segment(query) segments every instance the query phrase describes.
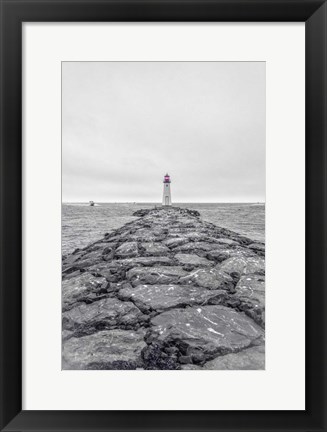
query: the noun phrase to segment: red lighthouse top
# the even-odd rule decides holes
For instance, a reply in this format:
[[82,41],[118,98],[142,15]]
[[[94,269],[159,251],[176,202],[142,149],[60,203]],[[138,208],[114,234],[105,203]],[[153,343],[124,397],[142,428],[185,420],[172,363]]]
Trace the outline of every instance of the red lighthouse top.
[[164,176],[164,180],[163,183],[170,183],[171,182],[170,177],[168,174],[168,173]]

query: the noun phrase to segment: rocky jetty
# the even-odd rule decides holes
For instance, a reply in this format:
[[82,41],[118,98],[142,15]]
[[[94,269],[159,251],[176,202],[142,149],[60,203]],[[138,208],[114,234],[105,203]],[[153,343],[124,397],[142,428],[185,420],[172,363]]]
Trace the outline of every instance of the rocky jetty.
[[62,270],[62,369],[264,369],[265,281],[265,245],[202,220],[197,211],[171,207],[164,207],[147,210],[139,210],[133,214],[139,218],[82,249],[77,249],[70,255],[63,257]]

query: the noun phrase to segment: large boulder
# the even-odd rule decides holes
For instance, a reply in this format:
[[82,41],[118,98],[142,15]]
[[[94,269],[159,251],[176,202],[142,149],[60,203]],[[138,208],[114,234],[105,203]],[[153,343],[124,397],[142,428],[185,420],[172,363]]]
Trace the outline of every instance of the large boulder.
[[145,332],[142,330],[134,331],[120,330],[104,330],[91,335],[78,338],[71,338],[63,344],[62,361],[62,365],[63,369],[77,370],[94,369],[101,369],[105,370],[116,369],[135,369],[142,364],[141,352],[147,346],[143,339]]
[[254,273],[265,274],[265,262],[264,258],[257,256],[252,257],[238,256],[234,256],[224,261],[216,267],[220,270],[229,274],[237,272],[241,275],[246,274]]
[[208,290],[198,287],[192,286],[172,285],[139,285],[135,288],[124,288],[119,291],[119,297],[124,300],[128,300],[132,301],[142,310],[152,310],[161,311],[176,307],[181,307],[193,305],[205,304],[210,300],[219,302],[226,297],[226,292],[222,290]]
[[137,328],[147,320],[147,318],[132,302],[124,302],[114,298],[106,298],[87,305],[83,304],[63,313],[63,329],[73,331],[75,335],[81,336],[93,333],[99,330],[119,328],[129,329],[132,328]]
[[174,253],[175,251],[180,252],[192,252],[200,250],[201,251],[209,251],[216,248],[218,246],[213,243],[204,242],[198,241],[193,241],[188,243],[174,248]]
[[62,281],[62,306],[63,312],[70,309],[78,302],[84,302],[89,303],[95,300],[100,296],[106,293],[106,291],[108,284],[107,280],[103,277],[96,277],[91,274],[87,272],[83,272],[85,273],[80,273],[77,277],[66,279]]
[[183,236],[184,237],[177,237],[169,238],[163,242],[166,246],[170,248],[174,248],[178,246],[180,246],[184,244],[189,242],[189,239],[188,239]]
[[134,257],[138,255],[138,247],[137,242],[133,241],[131,242],[126,242],[120,245],[116,250],[115,255],[118,257],[124,258],[129,257]]
[[143,284],[147,284],[151,285],[158,284],[165,284],[176,283],[180,277],[187,275],[187,273],[181,267],[171,266],[158,266],[154,267],[137,267],[132,269],[128,271],[126,275],[128,280],[132,283],[133,286],[137,286]]
[[149,256],[163,256],[169,252],[169,248],[166,246],[158,242],[149,242],[147,243],[142,243],[141,245],[144,250],[144,255]]
[[236,241],[228,238],[218,238],[217,237],[216,242],[224,245],[232,246],[236,246],[240,244]]
[[173,263],[172,259],[168,257],[164,256],[147,256],[145,257],[141,256],[143,257],[138,257],[120,260],[116,262],[120,264],[120,266],[123,266],[127,268],[131,268],[139,266],[145,266],[166,265],[172,265]]
[[94,275],[99,277],[103,277],[109,280],[111,279],[112,273],[112,268],[111,263],[104,261],[102,261],[88,267],[88,272],[92,273]]
[[261,345],[248,348],[238,352],[219,356],[212,360],[207,362],[203,365],[199,366],[192,364],[187,364],[182,366],[181,369],[186,370],[265,370],[265,349],[264,345]]
[[97,250],[95,251],[78,253],[77,255],[72,255],[66,258],[66,259],[63,263],[63,273],[69,272],[71,270],[80,269],[82,270],[103,260],[102,250]]
[[197,266],[211,266],[212,262],[208,260],[207,259],[194,254],[187,254],[179,253],[175,255],[175,259],[177,259],[182,265]]
[[195,307],[183,309],[173,309],[162,313],[150,320],[153,327],[152,331],[158,335],[158,340],[170,345],[174,345],[178,347],[183,356],[187,358],[187,364],[199,359],[208,360],[216,356],[239,351],[263,340],[264,334],[263,330],[247,316],[232,309],[218,305],[212,306]]
[[160,229],[156,229],[152,226],[151,229],[147,228],[143,228],[139,229],[129,236],[131,240],[146,242],[151,242],[163,240],[164,236],[163,231]]
[[231,247],[226,247],[226,245],[220,244],[221,245],[216,244],[216,247],[209,251],[206,255],[207,258],[214,261],[219,262],[217,263],[227,260],[228,258],[237,257],[241,257],[245,258],[250,257],[256,257],[256,253],[251,250],[247,248],[239,246],[237,247],[229,248]]
[[202,368],[209,370],[265,370],[265,349],[264,344],[260,346],[255,346],[241,351],[236,353],[233,353],[218,357],[204,364]]
[[199,269],[192,271],[189,275],[185,276],[180,279],[180,283],[185,284],[194,285],[211,290],[223,289],[224,290],[233,290],[234,286],[233,280],[228,274],[214,268],[205,268],[203,269]]
[[265,252],[265,244],[263,243],[255,242],[257,243],[252,243],[247,247],[255,251],[260,252]]

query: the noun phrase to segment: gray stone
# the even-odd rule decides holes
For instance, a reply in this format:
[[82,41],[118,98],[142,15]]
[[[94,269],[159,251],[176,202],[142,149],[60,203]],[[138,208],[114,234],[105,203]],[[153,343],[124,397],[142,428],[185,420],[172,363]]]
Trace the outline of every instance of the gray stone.
[[161,256],[166,254],[169,252],[169,248],[166,246],[160,243],[155,243],[151,242],[153,243],[142,243],[142,247],[146,250],[144,250],[144,254],[150,256],[154,257],[155,256]]
[[77,277],[66,279],[62,281],[62,307],[64,311],[65,311],[73,307],[75,303],[80,302],[90,302],[95,300],[100,295],[106,292],[106,290],[108,283],[104,277],[96,277],[91,274],[87,272],[83,272],[85,273],[80,273]]
[[208,239],[208,233],[200,230],[196,231],[191,231],[184,234],[185,237],[189,240],[196,242],[207,241]]
[[74,271],[70,272],[72,273],[67,273],[63,272],[62,277],[63,280],[65,280],[77,277],[77,276],[81,275],[81,271],[80,270],[76,270]]
[[212,265],[212,262],[211,262],[205,258],[201,257],[197,255],[189,254],[184,254],[180,253],[175,255],[175,259],[177,259],[180,263],[184,265],[199,266],[208,266]]
[[71,331],[67,330],[63,330],[62,333],[62,341],[65,341],[72,337],[75,334]]
[[265,370],[265,348],[262,344],[261,346],[256,346],[246,349],[236,353],[233,353],[218,357],[208,362],[203,365],[202,369],[209,370]]
[[228,290],[232,289],[234,287],[233,280],[229,275],[221,271],[214,268],[206,269],[198,269],[193,271],[188,275],[180,279],[180,283],[185,284],[192,284],[211,290],[215,290],[219,289]]
[[254,257],[235,256],[228,259],[224,261],[216,267],[220,270],[230,274],[230,273],[237,272],[242,275],[243,274],[257,273],[264,274],[265,270],[265,259],[258,256]]
[[111,265],[110,263],[105,261],[101,261],[96,264],[89,267],[88,268],[88,272],[89,272],[96,275],[97,276],[101,276],[110,280],[110,278],[112,274],[111,269]]
[[185,364],[181,365],[181,370],[202,370],[202,367],[194,364]]
[[205,251],[209,251],[216,248],[218,246],[213,243],[199,242],[191,242],[174,248],[174,251],[179,251],[183,252],[186,251],[190,252],[198,250]]
[[123,302],[115,298],[106,298],[87,305],[85,304],[78,306],[64,313],[63,314],[63,329],[73,331],[77,335],[84,335],[93,333],[98,330],[110,329],[122,327],[125,328],[131,328],[138,327],[139,323],[145,322],[147,319],[137,307],[132,302]]
[[117,330],[105,330],[91,335],[78,338],[72,338],[65,342],[63,346],[62,363],[63,369],[75,370],[96,369],[106,370],[115,369],[134,369],[142,365],[141,352],[146,346],[144,339],[145,332],[141,330],[137,331]]
[[85,269],[90,266],[102,261],[103,257],[101,251],[97,250],[97,251],[86,253],[79,258],[73,263],[73,267],[79,269]]
[[265,277],[261,275],[253,274],[249,274],[242,277],[239,281],[236,286],[236,292],[233,297],[240,301],[238,308],[244,311],[255,320],[258,324],[265,324],[265,318],[264,314],[265,310]]
[[138,230],[130,236],[131,241],[132,240],[146,242],[151,242],[156,241],[163,240],[164,237],[161,229],[154,230],[152,226],[152,229],[144,228],[142,228]]
[[134,257],[138,255],[138,247],[136,242],[128,242],[124,243],[117,248],[116,251],[115,255],[118,257],[126,258],[127,257]]
[[62,269],[64,273],[67,269],[68,269],[73,267],[75,263],[79,260],[85,255],[85,251],[78,251],[77,253],[73,253],[64,258],[62,264]]
[[223,244],[219,245],[217,244],[215,249],[214,249],[207,253],[207,255],[206,255],[209,259],[214,260],[218,262],[221,262],[229,258],[236,257],[241,257],[245,258],[250,257],[257,257],[257,254],[253,251],[247,248],[239,246],[231,248],[224,245]]
[[206,304],[210,300],[215,299],[218,303],[220,298],[224,298],[226,296],[226,292],[221,290],[207,290],[199,287],[178,285],[139,285],[135,288],[124,288],[119,291],[119,297],[124,300],[131,300],[142,310],[148,308],[159,311],[161,311],[175,307],[180,307],[190,305]]
[[179,345],[186,355],[192,356],[192,353],[201,351],[206,359],[211,359],[219,354],[226,354],[231,352],[235,352],[248,347],[263,340],[264,331],[247,316],[232,309],[219,305],[215,306],[194,307],[183,309],[172,309],[152,318],[153,331],[158,334],[158,339],[170,344]]
[[154,267],[137,267],[130,270],[126,273],[127,279],[131,282],[133,286],[137,286],[143,284],[148,284],[152,285],[157,284],[168,284],[178,282],[179,278],[188,274],[181,267],[171,266],[158,266]]
[[229,258],[230,258],[230,251],[214,250],[212,250],[206,255],[208,259],[213,260],[217,262],[221,262]]
[[193,363],[192,362],[192,358],[189,356],[180,356],[179,360],[181,364]]
[[169,258],[165,256],[151,256],[147,257],[139,257],[127,259],[119,260],[121,265],[126,267],[131,268],[138,266],[144,266],[165,265],[172,265],[173,261]]
[[187,238],[183,237],[176,237],[174,238],[170,238],[164,241],[163,243],[170,248],[175,248],[173,247],[184,245],[182,244],[188,243],[189,240]]
[[261,243],[253,243],[248,246],[248,248],[249,248],[255,251],[265,252],[265,244]]
[[236,241],[228,238],[217,238],[216,241],[218,243],[231,246],[232,245],[238,245],[240,244]]

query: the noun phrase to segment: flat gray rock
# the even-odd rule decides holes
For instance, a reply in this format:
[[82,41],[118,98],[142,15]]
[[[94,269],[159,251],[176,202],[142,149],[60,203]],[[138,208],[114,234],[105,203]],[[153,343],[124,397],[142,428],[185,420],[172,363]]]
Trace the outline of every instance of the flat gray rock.
[[202,369],[209,370],[265,370],[265,348],[262,344],[261,346],[255,346],[241,351],[236,353],[233,353],[218,357],[208,362],[203,365]]
[[142,243],[142,245],[141,245],[144,249],[144,254],[148,256],[154,257],[155,256],[161,256],[166,254],[169,252],[169,248],[166,246],[158,242],[151,242],[149,243]]
[[102,275],[105,277],[110,277],[113,273],[118,272],[122,270],[128,270],[135,267],[144,266],[172,265],[173,263],[172,259],[165,257],[136,257],[132,258],[129,258],[112,260],[108,262],[103,261],[95,265],[88,268],[89,273],[94,273],[98,275]]
[[266,244],[262,243],[256,242],[258,243],[253,243],[248,246],[248,248],[249,248],[255,251],[265,252],[265,245]]
[[228,238],[217,238],[216,241],[218,243],[231,246],[232,245],[238,245],[240,244],[236,241]]
[[177,237],[173,238],[170,238],[164,241],[163,240],[163,245],[164,244],[170,248],[172,248],[183,245],[184,244],[189,242],[189,239],[188,239],[184,237]]
[[227,260],[228,258],[237,257],[245,257],[243,258],[252,257],[257,257],[257,255],[251,250],[247,248],[239,247],[228,248],[226,245],[220,244],[221,245],[216,244],[216,247],[209,251],[206,255],[208,259],[213,260],[219,263],[220,262]]
[[157,230],[145,228],[141,228],[131,235],[129,239],[137,241],[148,242],[159,241],[163,239],[164,237],[162,234],[162,230],[158,229]]
[[265,269],[265,259],[258,256],[254,257],[234,256],[224,261],[216,267],[220,270],[225,272],[229,274],[235,272],[237,272],[242,275],[244,274],[257,273],[263,273],[264,275]]
[[67,258],[63,266],[63,270],[65,271],[70,266],[77,269],[85,269],[90,266],[98,262],[102,261],[103,257],[102,256],[102,251],[100,250],[95,250],[97,251],[89,252],[85,252],[85,250],[83,254],[78,254],[78,256],[76,260],[74,256],[74,255]]
[[198,287],[193,286],[171,285],[140,285],[135,288],[124,288],[119,291],[119,297],[124,300],[131,300],[142,310],[145,308],[149,308],[153,310],[161,311],[175,307],[179,307],[202,304],[206,304],[210,300],[215,298],[218,302],[220,297],[224,297],[226,295],[225,291],[219,290],[208,290]]
[[73,307],[75,303],[80,302],[89,302],[94,301],[97,297],[105,292],[107,287],[108,283],[104,277],[96,277],[86,271],[73,278],[66,279],[62,281],[62,307],[64,311],[69,309]]
[[79,250],[69,255],[63,259],[62,266],[62,270],[64,271],[72,267],[73,267],[73,265],[85,255],[85,251],[81,250]]
[[199,229],[198,231],[190,231],[184,234],[185,237],[190,241],[190,240],[196,242],[196,241],[199,242],[208,240],[208,232],[204,232]]
[[174,309],[162,313],[151,320],[153,327],[153,331],[157,333],[159,339],[170,344],[174,344],[184,351],[187,357],[193,358],[193,356],[199,357],[199,351],[203,358],[209,360],[219,354],[225,354],[238,351],[248,347],[254,343],[259,343],[263,338],[264,332],[254,321],[242,313],[238,313],[233,309],[218,305],[219,306],[211,306],[195,307],[183,309]]
[[132,269],[127,272],[126,277],[132,284],[134,286],[145,284],[153,285],[158,284],[167,284],[174,283],[178,281],[180,277],[187,275],[187,273],[181,267],[171,266],[158,266],[154,267],[137,267]]
[[126,258],[127,257],[133,257],[138,255],[138,247],[136,242],[128,242],[121,244],[116,250],[115,255],[118,257]]
[[186,276],[180,279],[180,283],[194,285],[211,290],[216,290],[218,289],[229,290],[234,288],[233,280],[228,274],[221,271],[215,268],[206,268],[204,269],[200,269],[194,270]]
[[131,328],[138,327],[140,323],[144,323],[148,318],[131,302],[124,302],[114,298],[106,298],[87,305],[88,304],[83,304],[63,313],[63,329],[73,331],[77,335],[83,335],[90,334],[98,330],[118,328]]
[[106,278],[110,279],[110,278],[112,274],[111,270],[112,268],[111,263],[105,261],[101,261],[89,267],[88,267],[87,271],[91,273],[96,275],[97,276]]
[[194,241],[174,248],[174,252],[177,251],[186,252],[190,252],[198,250],[205,251],[209,251],[213,249],[217,248],[217,245],[213,243]]
[[120,261],[121,265],[126,266],[131,268],[137,266],[144,266],[165,265],[172,265],[173,261],[169,258],[165,256],[151,256],[147,257],[139,257],[121,260]]
[[175,259],[177,259],[180,263],[184,265],[199,266],[211,266],[213,263],[205,258],[199,256],[194,254],[187,254],[179,253],[175,255]]
[[145,332],[141,330],[136,332],[124,330],[105,330],[91,335],[78,338],[71,338],[63,344],[62,363],[63,369],[75,370],[96,369],[106,370],[115,369],[134,369],[142,365],[141,352],[146,346],[144,339]]

